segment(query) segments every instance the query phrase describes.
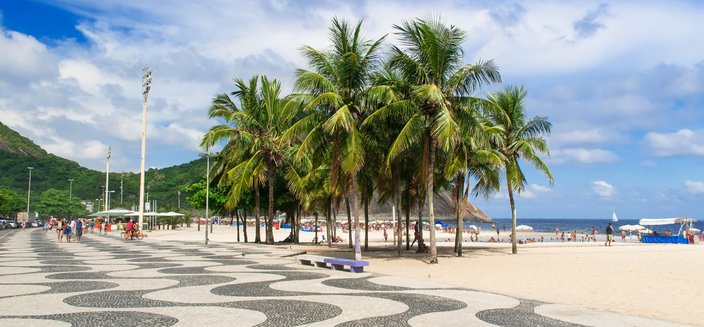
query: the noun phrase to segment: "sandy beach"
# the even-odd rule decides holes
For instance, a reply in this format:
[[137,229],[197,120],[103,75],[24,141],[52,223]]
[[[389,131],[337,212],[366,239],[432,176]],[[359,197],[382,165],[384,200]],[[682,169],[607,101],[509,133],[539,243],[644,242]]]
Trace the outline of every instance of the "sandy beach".
[[[622,244],[619,237],[612,247],[604,247],[602,234],[598,242],[571,242],[549,241],[555,233],[518,233],[520,239],[544,237],[548,242],[519,245],[519,255],[510,255],[510,243],[486,243],[487,239],[496,233],[484,232],[480,242],[464,242],[464,257],[456,257],[453,253],[454,235],[437,231],[440,265],[427,265],[426,255],[404,250],[401,258],[397,257],[396,248],[391,242],[392,232],[388,231],[389,240],[384,243],[382,231],[370,231],[369,250],[363,253],[364,259],[370,261],[368,272],[414,278],[421,282],[425,280],[528,299],[568,304],[609,311],[704,326],[704,244],[692,245],[640,244],[634,239]],[[348,247],[346,235],[338,229],[338,235],[344,238],[345,242],[334,244],[331,249],[325,245],[312,245],[313,232],[301,232],[300,245],[278,244],[274,246],[290,248],[302,252],[352,258],[353,254]],[[195,225],[188,228],[148,232],[150,238],[165,240],[204,241],[204,230],[197,232]],[[236,242],[235,227],[215,226],[209,238],[211,242]],[[275,230],[275,241],[283,240],[289,233],[288,229]],[[254,228],[248,228],[249,240],[254,239]],[[508,235],[502,232],[502,237],[505,241]],[[429,238],[426,230],[424,237]]]

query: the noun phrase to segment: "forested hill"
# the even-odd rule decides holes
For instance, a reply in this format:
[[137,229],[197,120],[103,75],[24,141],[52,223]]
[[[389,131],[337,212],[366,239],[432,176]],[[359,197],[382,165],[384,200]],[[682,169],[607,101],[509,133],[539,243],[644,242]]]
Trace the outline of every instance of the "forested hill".
[[[73,196],[92,201],[101,198],[101,186],[105,185],[105,173],[82,167],[76,162],[48,153],[29,139],[0,123],[0,188],[9,188],[21,194],[27,195],[28,167],[34,167],[32,174],[32,199],[48,189],[69,190],[69,179],[74,179],[73,186]],[[146,185],[148,186],[149,198],[157,200],[159,209],[169,210],[176,209],[178,200],[177,191],[203,178],[205,171],[205,159],[198,159],[181,165],[159,169],[151,169],[146,172]],[[122,177],[123,189],[122,206],[128,208],[138,203],[139,173],[125,172],[111,172],[109,178],[110,189],[115,191],[111,196],[112,207],[120,205],[120,182]],[[191,207],[185,200],[186,196],[182,190],[181,201],[181,207]]]

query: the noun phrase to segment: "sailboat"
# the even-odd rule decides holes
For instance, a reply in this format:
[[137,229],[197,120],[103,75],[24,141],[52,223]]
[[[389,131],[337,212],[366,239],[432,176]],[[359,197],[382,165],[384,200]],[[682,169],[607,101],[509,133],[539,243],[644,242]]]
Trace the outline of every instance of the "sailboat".
[[616,212],[612,212],[612,222],[618,222],[618,218],[616,214],[614,213]]

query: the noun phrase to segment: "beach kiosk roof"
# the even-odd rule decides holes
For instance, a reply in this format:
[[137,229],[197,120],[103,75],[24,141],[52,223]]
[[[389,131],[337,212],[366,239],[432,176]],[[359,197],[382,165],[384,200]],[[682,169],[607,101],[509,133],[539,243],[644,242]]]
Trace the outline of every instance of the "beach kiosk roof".
[[697,220],[693,218],[644,218],[639,221],[639,225],[646,226],[655,226],[664,225],[681,224],[685,223],[696,222]]
[[126,216],[134,212],[132,211],[127,209],[121,208],[115,208],[113,209],[108,210],[104,211],[100,211],[87,216],[91,217],[106,216],[108,215],[113,216]]

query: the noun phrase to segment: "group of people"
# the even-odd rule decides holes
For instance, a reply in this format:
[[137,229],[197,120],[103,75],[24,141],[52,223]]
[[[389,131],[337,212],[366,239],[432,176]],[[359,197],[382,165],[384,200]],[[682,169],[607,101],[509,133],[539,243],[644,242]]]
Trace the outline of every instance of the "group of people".
[[73,219],[65,219],[61,218],[57,219],[52,216],[51,215],[49,221],[44,226],[44,231],[45,233],[54,229],[55,226],[57,233],[57,239],[59,243],[63,243],[64,237],[69,244],[73,237],[79,244],[85,230],[88,228],[92,234],[95,225],[93,221],[87,223],[83,218]]

